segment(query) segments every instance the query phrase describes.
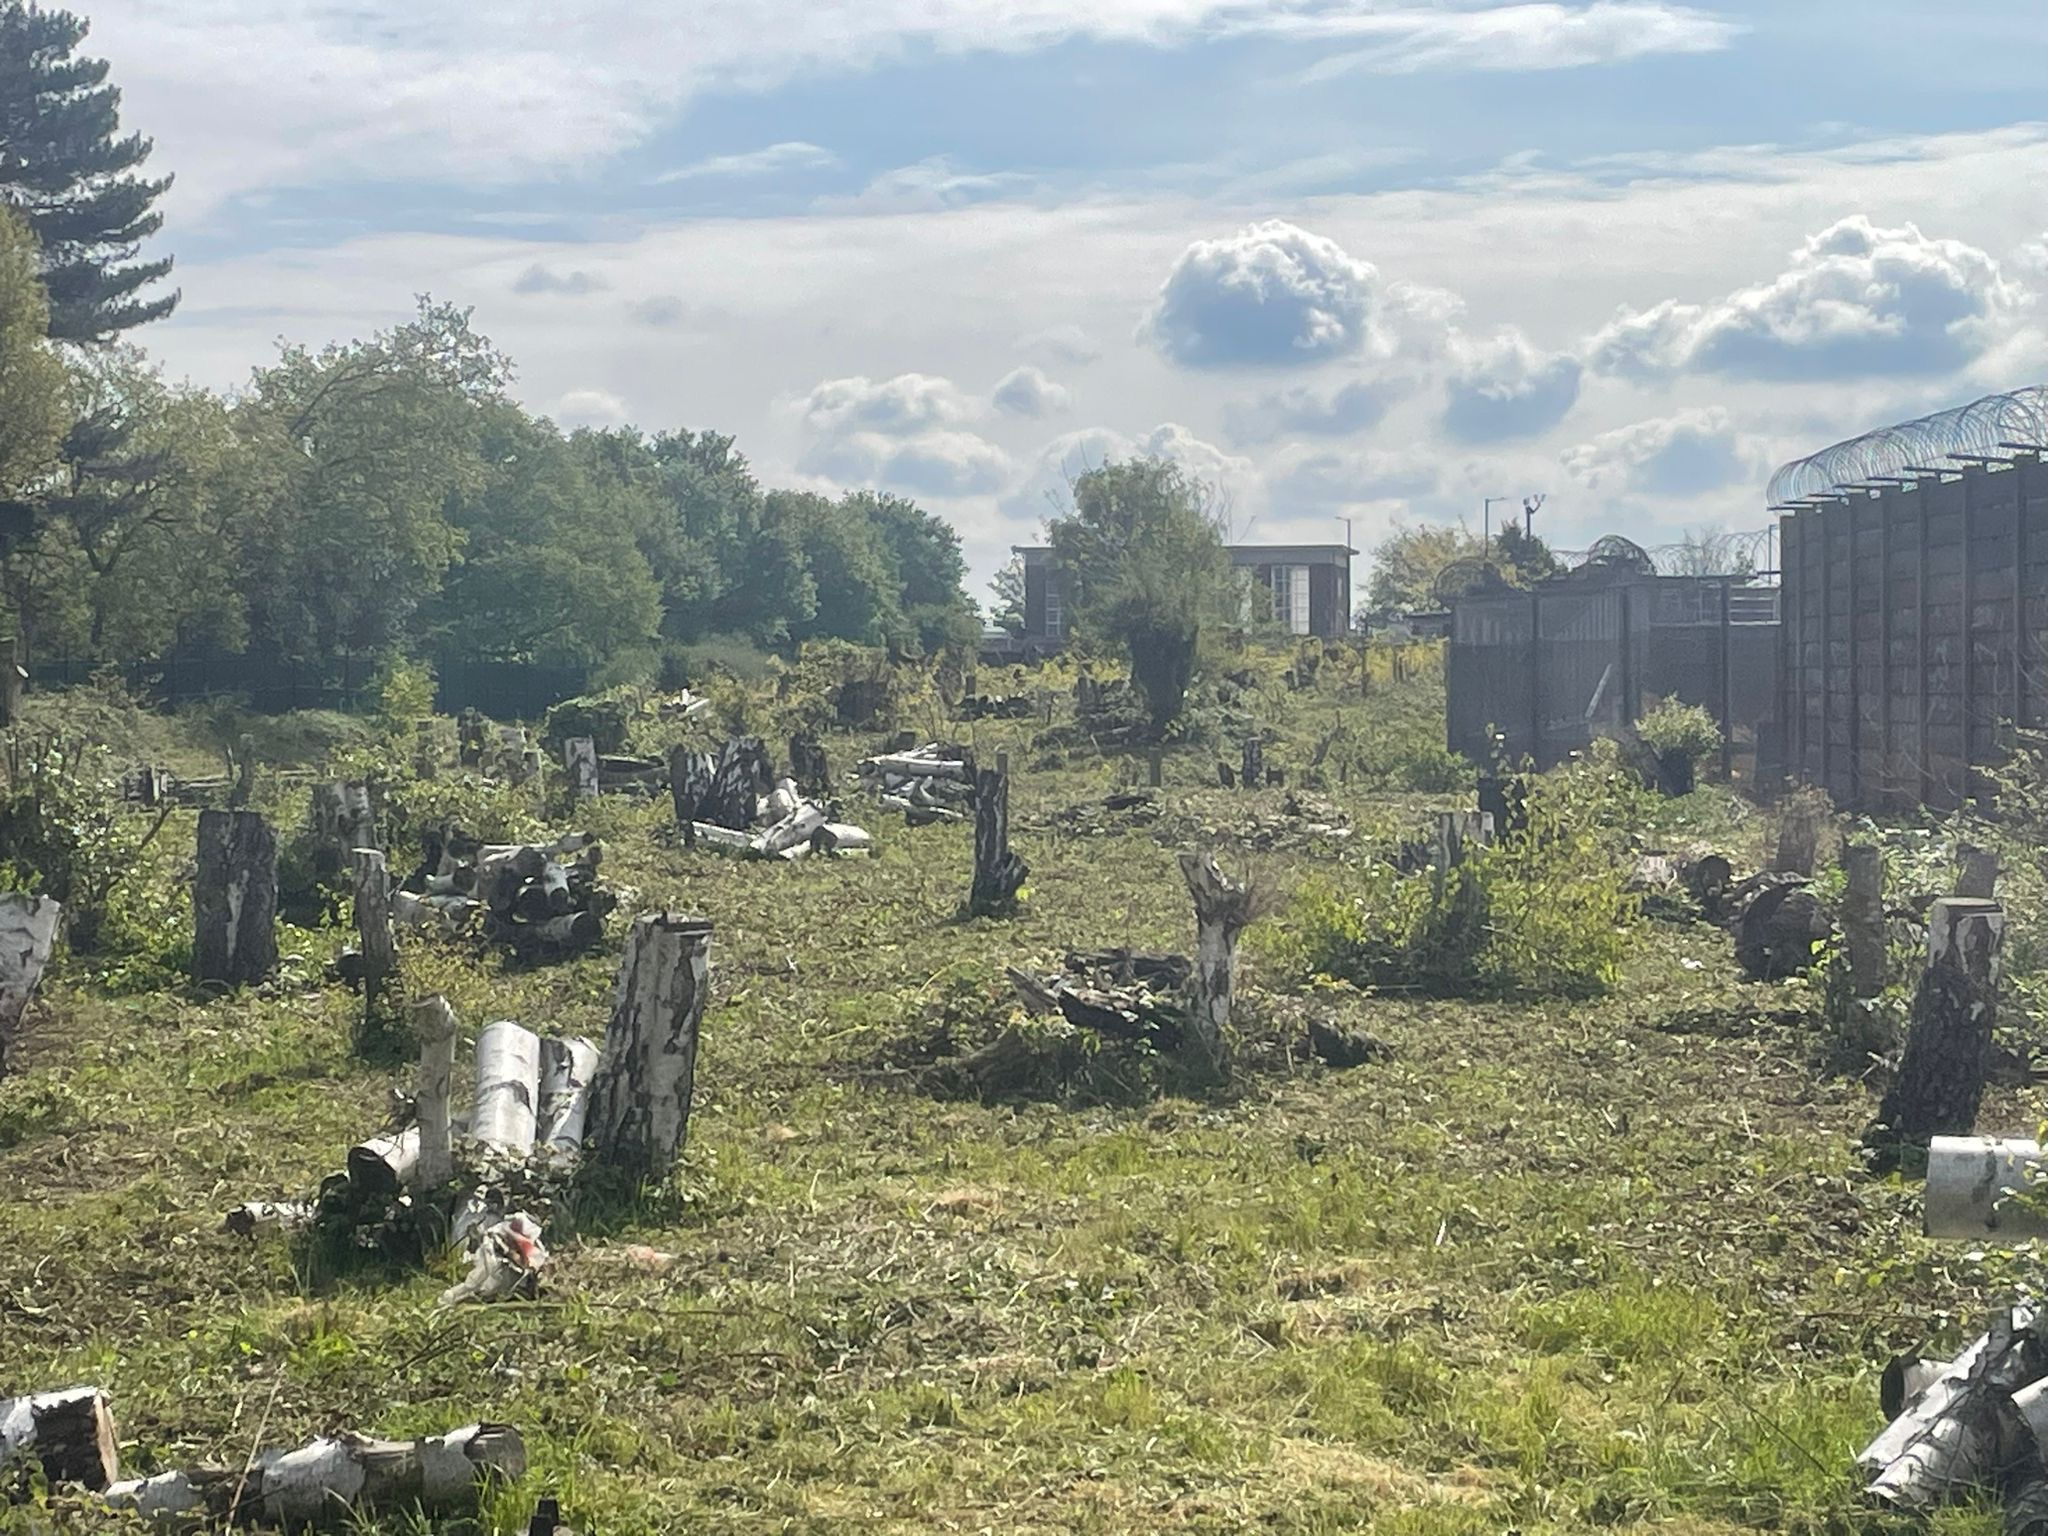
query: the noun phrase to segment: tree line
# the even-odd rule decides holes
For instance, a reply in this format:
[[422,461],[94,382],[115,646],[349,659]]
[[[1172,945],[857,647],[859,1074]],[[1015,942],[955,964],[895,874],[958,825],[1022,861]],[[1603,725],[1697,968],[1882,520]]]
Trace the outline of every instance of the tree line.
[[168,259],[139,259],[169,179],[142,177],[149,140],[119,133],[119,97],[102,62],[76,56],[85,22],[13,0],[0,4],[0,605],[31,653],[127,662],[178,654],[257,655],[320,672],[344,657],[522,661],[587,667],[604,678],[651,678],[689,648],[723,636],[760,648],[835,637],[914,654],[972,642],[979,632],[956,533],[908,500],[864,491],[835,497],[763,487],[730,437],[711,431],[561,430],[511,398],[512,365],[459,307],[422,297],[412,318],[372,337],[318,348],[289,346],[225,394],[171,382],[126,336],[175,308]]

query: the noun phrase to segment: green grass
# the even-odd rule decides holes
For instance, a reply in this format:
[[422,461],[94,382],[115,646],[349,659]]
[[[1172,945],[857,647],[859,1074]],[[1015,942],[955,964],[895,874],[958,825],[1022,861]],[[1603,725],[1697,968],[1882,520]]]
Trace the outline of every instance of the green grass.
[[[1206,845],[1285,890],[1346,853],[1323,839],[1271,834],[1285,793],[1216,791],[1210,752],[1173,757],[1164,816],[1150,827],[1056,817],[1132,772],[1091,756],[1022,774],[1012,812],[1032,894],[1016,920],[961,922],[970,837],[958,826],[911,830],[848,798],[884,844],[879,860],[747,865],[667,847],[662,807],[606,806],[609,875],[647,906],[704,911],[719,925],[690,1146],[675,1188],[629,1220],[561,1245],[538,1303],[434,1311],[453,1268],[312,1283],[278,1242],[243,1243],[217,1230],[227,1206],[306,1191],[383,1118],[394,1074],[349,1059],[352,999],[317,979],[340,934],[301,935],[276,987],[222,1000],[169,991],[113,997],[75,967],[54,979],[33,1021],[24,1073],[0,1094],[0,1392],[92,1380],[110,1389],[134,1470],[244,1456],[342,1424],[394,1435],[501,1417],[526,1430],[534,1471],[487,1512],[482,1530],[521,1532],[535,1493],[556,1492],[575,1525],[614,1536],[679,1530],[1378,1533],[1866,1531],[1849,1457],[1878,1424],[1876,1371],[1891,1352],[1969,1328],[2009,1285],[2011,1266],[1924,1243],[1908,1189],[1859,1177],[1851,1148],[1873,1104],[1863,1086],[1821,1074],[1797,1026],[1767,1022],[1782,998],[1737,983],[1725,937],[1705,928],[1638,927],[1622,985],[1593,1001],[1471,1004],[1334,995],[1317,1002],[1392,1043],[1390,1060],[1335,1074],[1296,1054],[1213,1101],[987,1105],[930,1098],[887,1055],[941,1009],[966,1008],[1003,965],[1109,943],[1186,948],[1193,925],[1173,852]],[[497,1016],[555,1028],[602,1026],[613,955],[537,971],[416,944],[404,952],[409,987],[447,991],[468,1031]],[[1441,690],[1382,687],[1362,706],[1334,680],[1310,695],[1260,689],[1251,707],[1284,735],[1268,760],[1296,764],[1341,713],[1384,708],[1426,718]],[[1656,811],[1681,832],[1762,845],[1763,824],[1710,791]],[[1337,791],[1363,840],[1418,825],[1429,796]],[[2041,1117],[2040,1095],[1996,1092],[1983,1123],[2019,1129]],[[619,1261],[631,1241],[679,1255],[660,1273]],[[1026,725],[974,730],[1031,762]],[[1968,1511],[1936,1522],[1949,1534],[1993,1528]],[[1282,980],[1251,966],[1251,1006]]]

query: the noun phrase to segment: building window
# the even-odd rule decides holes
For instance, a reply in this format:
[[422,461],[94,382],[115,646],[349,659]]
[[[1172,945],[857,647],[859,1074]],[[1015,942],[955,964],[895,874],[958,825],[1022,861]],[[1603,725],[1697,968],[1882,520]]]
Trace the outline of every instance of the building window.
[[1274,619],[1288,634],[1304,636],[1310,634],[1309,569],[1306,565],[1276,565],[1270,568]]
[[1045,594],[1045,608],[1044,629],[1046,636],[1054,638],[1064,637],[1064,616],[1062,595],[1056,581],[1048,581]]

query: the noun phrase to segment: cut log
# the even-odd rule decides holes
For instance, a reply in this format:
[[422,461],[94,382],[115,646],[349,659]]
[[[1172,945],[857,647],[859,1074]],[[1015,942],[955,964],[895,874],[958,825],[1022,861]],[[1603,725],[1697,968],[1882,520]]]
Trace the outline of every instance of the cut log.
[[754,838],[745,832],[714,825],[706,822],[691,823],[691,842],[721,852],[744,854],[754,850]]
[[317,1215],[317,1206],[311,1201],[290,1201],[278,1202],[252,1201],[235,1208],[227,1213],[223,1222],[223,1230],[241,1237],[250,1238],[273,1233],[291,1234],[303,1231],[311,1225]]
[[338,869],[353,849],[380,847],[368,783],[352,780],[329,780],[313,784],[311,793],[310,822],[312,836],[316,847],[332,851]]
[[416,1178],[423,1189],[438,1190],[454,1181],[451,1127],[452,1080],[457,1036],[456,1015],[444,995],[434,993],[413,1004],[413,1021],[420,1048],[414,1103],[418,1132]]
[[1744,908],[1736,933],[1736,957],[1748,978],[1758,981],[1783,980],[1810,970],[1816,961],[1815,946],[1828,938],[1832,927],[1817,897],[1800,885],[1767,886]]
[[378,1136],[358,1144],[349,1150],[345,1164],[350,1184],[364,1201],[392,1198],[416,1181],[421,1147],[421,1131],[416,1125],[397,1133]]
[[538,1035],[515,1022],[501,1019],[484,1027],[476,1044],[476,1088],[470,1136],[515,1160],[524,1160],[531,1152],[536,1134],[540,1048]]
[[688,1126],[700,1024],[709,989],[708,955],[713,926],[708,920],[663,914],[640,916],[629,935],[618,974],[613,1007],[599,1065],[592,1082],[586,1136],[591,1161],[636,1186],[666,1178],[681,1148]]
[[594,739],[587,737],[574,737],[564,741],[564,758],[571,789],[572,798],[577,801],[595,800],[599,793],[599,764]]
[[1913,1000],[1910,1030],[1899,1068],[1864,1139],[1877,1167],[1887,1170],[1915,1166],[1934,1136],[1966,1136],[1972,1131],[1982,1098],[1997,1000],[1999,951],[2004,929],[2003,909],[1995,902],[1961,898],[1940,898],[1933,904],[1929,925],[1930,960]]
[[418,1508],[431,1515],[474,1510],[489,1487],[523,1477],[527,1461],[520,1432],[508,1425],[484,1423],[412,1441],[379,1440],[352,1434],[318,1439],[295,1451],[262,1453],[250,1465],[176,1471],[107,1487],[107,1502],[164,1524],[195,1517],[206,1523],[340,1526],[353,1511],[399,1513]]
[[805,802],[753,841],[754,852],[766,856],[775,856],[800,847],[807,847],[815,833],[826,824],[827,818],[823,810],[813,803]]
[[384,994],[397,977],[398,960],[390,911],[390,881],[383,852],[373,847],[358,847],[351,851],[355,880],[354,919],[361,957],[364,988],[364,1017],[366,1026],[382,1016]]
[[2005,1197],[2038,1187],[2041,1148],[2032,1140],[1939,1136],[1930,1138],[1922,1230],[1930,1237],[2019,1241],[2048,1235],[2048,1220],[2029,1206],[2011,1202]]
[[863,760],[862,768],[896,778],[939,778],[964,783],[972,783],[972,771],[969,763],[963,760],[909,753],[879,755]]
[[200,813],[197,843],[197,872],[194,887],[194,977],[197,982],[232,986],[259,982],[271,974],[276,965],[277,844],[273,831],[260,813],[244,810],[204,810]]
[[546,851],[539,847],[524,845],[489,845],[479,850],[476,862],[476,893],[495,913],[510,913],[522,887],[540,877],[548,861]]
[[1227,1040],[1235,981],[1238,938],[1254,915],[1255,893],[1249,885],[1222,875],[1212,855],[1180,854],[1179,864],[1194,902],[1197,922],[1197,950],[1184,1053],[1199,1076],[1218,1082],[1227,1074]]
[[818,829],[814,842],[821,851],[836,853],[869,852],[875,848],[873,836],[863,828],[850,824],[829,822]]
[[536,1139],[543,1148],[571,1156],[580,1150],[586,1129],[590,1082],[600,1057],[596,1046],[586,1038],[542,1038],[539,1100]]
[[1009,847],[1008,835],[1009,770],[1007,754],[999,753],[994,767],[977,769],[973,776],[975,825],[974,868],[968,908],[974,916],[998,916],[1012,911],[1029,871],[1029,865]]
[[1841,919],[1852,998],[1859,1000],[1875,998],[1883,992],[1886,979],[1887,939],[1883,907],[1884,863],[1882,848],[1868,844],[1846,846],[1841,854],[1846,877]]
[[14,1044],[24,1013],[49,961],[62,914],[61,904],[52,897],[0,892],[0,1077],[9,1071]]
[[0,1463],[33,1458],[51,1484],[74,1484],[99,1493],[115,1483],[119,1475],[116,1430],[105,1393],[97,1388],[83,1386],[0,1401]]

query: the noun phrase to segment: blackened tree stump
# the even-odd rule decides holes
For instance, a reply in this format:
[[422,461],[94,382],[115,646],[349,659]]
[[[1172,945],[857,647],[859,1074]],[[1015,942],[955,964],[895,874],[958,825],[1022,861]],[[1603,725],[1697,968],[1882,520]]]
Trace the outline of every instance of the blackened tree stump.
[[1029,873],[1028,864],[1009,847],[1007,829],[1009,776],[1007,754],[998,754],[996,767],[974,769],[975,861],[969,909],[973,916],[998,916],[1014,909],[1017,895]]
[[277,846],[275,834],[261,814],[250,810],[206,810],[200,813],[197,846],[197,875],[195,880],[193,972],[196,982],[232,986],[256,983],[268,977],[276,968]]

